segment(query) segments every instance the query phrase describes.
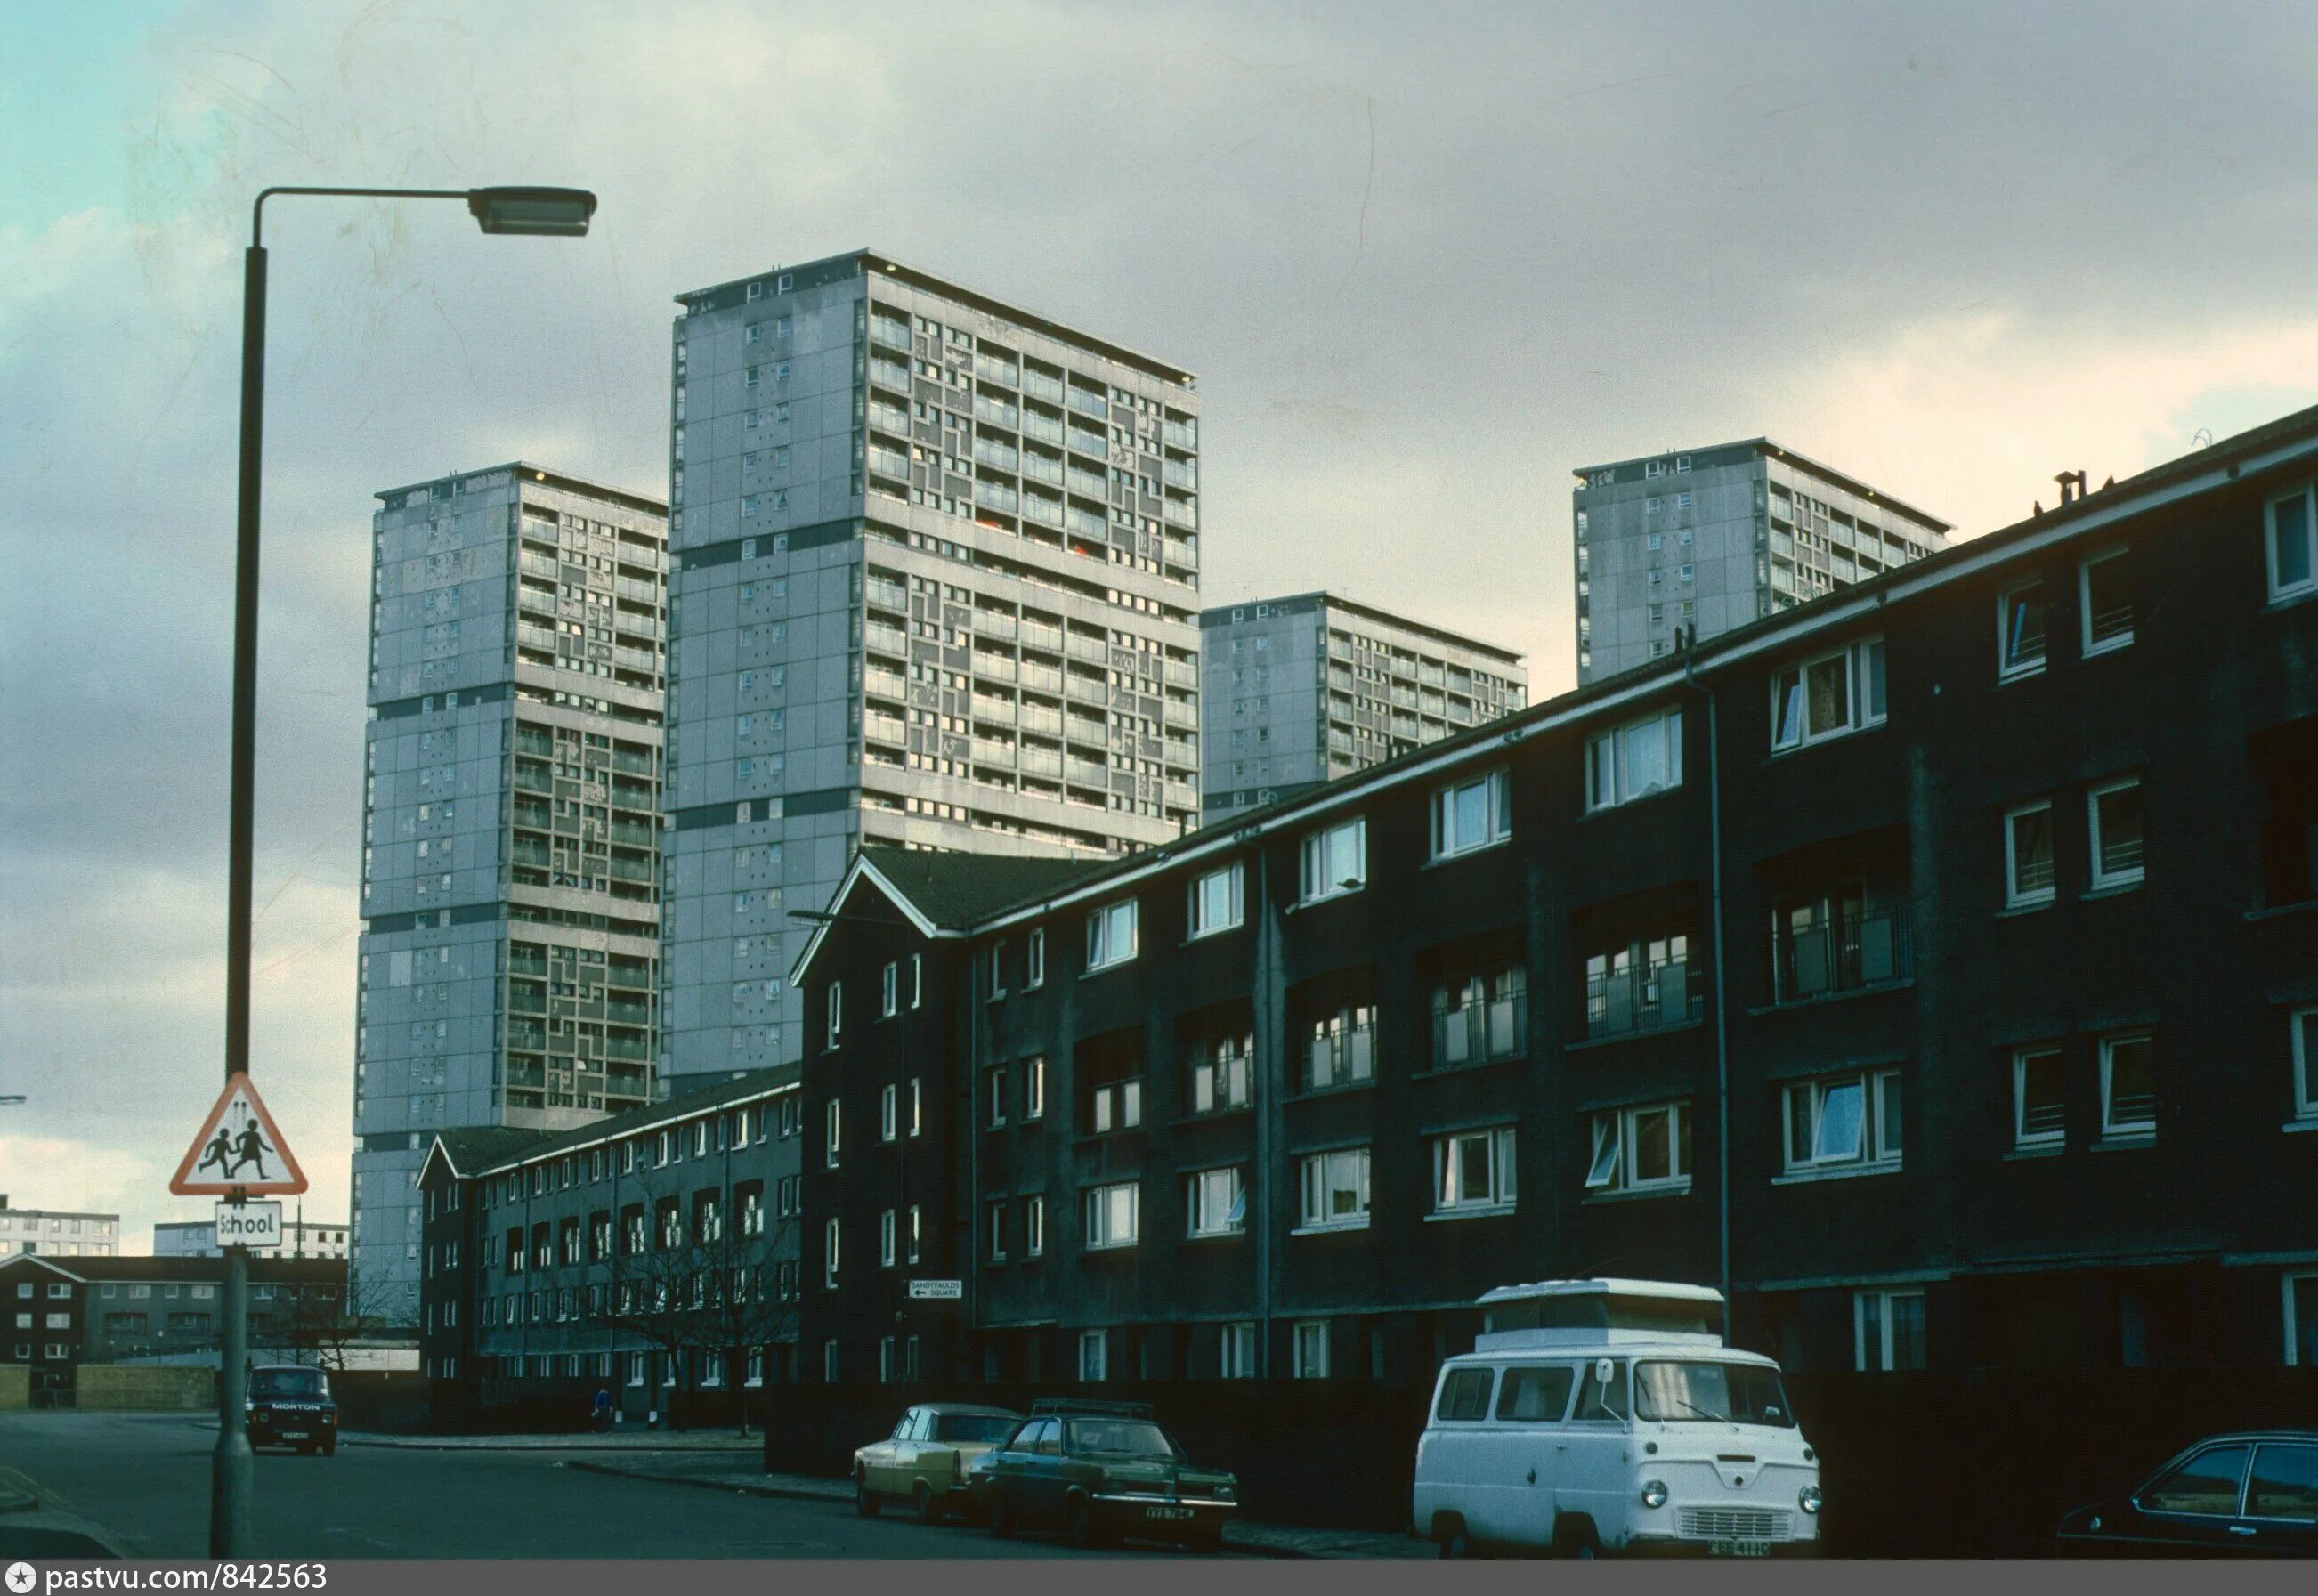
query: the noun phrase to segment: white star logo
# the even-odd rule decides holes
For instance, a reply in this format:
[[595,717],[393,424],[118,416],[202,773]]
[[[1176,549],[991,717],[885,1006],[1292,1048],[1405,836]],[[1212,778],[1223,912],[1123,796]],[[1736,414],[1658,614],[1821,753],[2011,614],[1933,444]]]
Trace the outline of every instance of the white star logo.
[[36,1583],[36,1573],[29,1563],[19,1561],[9,1565],[5,1577],[7,1589],[17,1596],[24,1596],[32,1590]]

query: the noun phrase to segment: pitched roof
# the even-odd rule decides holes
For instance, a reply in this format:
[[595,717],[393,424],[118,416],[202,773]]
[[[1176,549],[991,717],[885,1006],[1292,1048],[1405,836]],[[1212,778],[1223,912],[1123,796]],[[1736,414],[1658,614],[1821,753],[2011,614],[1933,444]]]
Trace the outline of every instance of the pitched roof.
[[1001,909],[1038,897],[1110,865],[1110,858],[1075,858],[909,849],[871,843],[860,849],[860,856],[877,872],[884,883],[904,897],[928,921],[943,929],[960,929]]
[[[217,1280],[225,1260],[218,1256],[156,1257],[150,1256],[85,1256],[20,1254],[0,1262],[0,1271],[26,1265],[41,1266],[79,1281],[173,1282]],[[249,1277],[253,1281],[344,1280],[348,1264],[343,1258],[289,1258],[253,1255],[249,1260]]]
[[563,1131],[545,1132],[509,1127],[477,1127],[438,1131],[421,1168],[422,1182],[438,1158],[446,1161],[454,1177],[463,1179],[508,1170],[687,1119],[733,1104],[795,1087],[801,1077],[801,1065],[791,1063],[708,1078],[678,1077],[669,1081],[672,1096],[665,1101],[632,1109]]

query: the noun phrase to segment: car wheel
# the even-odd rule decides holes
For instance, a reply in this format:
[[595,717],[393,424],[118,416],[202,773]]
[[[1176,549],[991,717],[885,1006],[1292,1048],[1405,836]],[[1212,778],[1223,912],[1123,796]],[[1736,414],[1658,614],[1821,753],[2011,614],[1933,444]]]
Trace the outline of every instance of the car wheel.
[[321,1456],[334,1457],[337,1450],[337,1443],[334,1439],[322,1444],[320,1448]]
[[1466,1560],[1474,1557],[1474,1548],[1465,1523],[1460,1519],[1453,1519],[1436,1528],[1435,1536],[1440,1558],[1443,1560]]
[[939,1522],[942,1515],[935,1502],[930,1487],[923,1482],[919,1482],[912,1491],[912,1505],[916,1518],[921,1523],[932,1524]]
[[867,1484],[866,1475],[857,1476],[856,1507],[858,1515],[866,1519],[873,1519],[878,1516],[879,1503],[876,1496]]
[[1186,1544],[1190,1550],[1199,1555],[1214,1555],[1221,1549],[1223,1539],[1223,1529],[1221,1524],[1198,1528],[1187,1538]]
[[1092,1548],[1101,1543],[1092,1504],[1083,1495],[1072,1497],[1068,1515],[1068,1532],[1071,1545],[1081,1549]]
[[1002,1539],[1010,1538],[1014,1533],[1014,1519],[1003,1494],[993,1493],[987,1510],[988,1525],[993,1538]]

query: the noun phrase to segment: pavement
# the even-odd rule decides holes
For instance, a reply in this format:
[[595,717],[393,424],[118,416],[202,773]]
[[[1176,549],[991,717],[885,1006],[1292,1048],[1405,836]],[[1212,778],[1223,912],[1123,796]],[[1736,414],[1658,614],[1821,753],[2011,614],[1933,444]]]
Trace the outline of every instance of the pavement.
[[[263,1558],[438,1557],[596,1558],[1001,1558],[1180,1556],[1176,1551],[1136,1546],[1078,1552],[1054,1537],[1025,1536],[1002,1542],[980,1531],[858,1516],[844,1482],[763,1474],[756,1442],[703,1432],[679,1438],[643,1431],[653,1444],[627,1437],[348,1437],[334,1458],[265,1451],[256,1457],[251,1555]],[[0,1412],[0,1488],[10,1501],[37,1500],[38,1509],[0,1513],[0,1552],[16,1545],[27,1555],[202,1558],[207,1547],[210,1467],[216,1430],[185,1415],[62,1412]],[[1226,1554],[1288,1556],[1422,1556],[1430,1550],[1409,1539],[1235,1524]]]
[[[855,1493],[849,1480],[770,1472],[732,1459],[712,1457],[595,1457],[567,1458],[565,1468],[726,1491],[742,1494],[826,1502],[852,1509]],[[1361,1559],[1435,1557],[1434,1547],[1407,1535],[1296,1527],[1239,1518],[1226,1527],[1226,1549],[1251,1555],[1299,1558]]]

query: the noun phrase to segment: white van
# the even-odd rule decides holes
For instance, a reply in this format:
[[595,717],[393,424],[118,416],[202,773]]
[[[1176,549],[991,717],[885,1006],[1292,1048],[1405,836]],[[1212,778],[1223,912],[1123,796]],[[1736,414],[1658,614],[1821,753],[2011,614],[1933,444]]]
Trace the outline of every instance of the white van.
[[1451,1557],[1489,1548],[1585,1556],[1643,1553],[1786,1556],[1816,1552],[1820,1495],[1817,1458],[1797,1426],[1774,1360],[1727,1347],[1719,1332],[1722,1296],[1712,1287],[1597,1278],[1501,1287],[1480,1297],[1486,1325],[1474,1350],[1443,1365],[1415,1460],[1413,1527]]

